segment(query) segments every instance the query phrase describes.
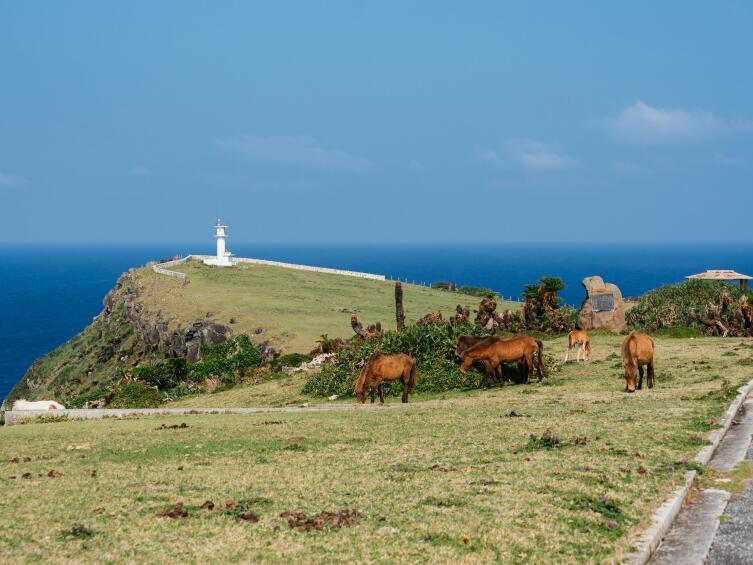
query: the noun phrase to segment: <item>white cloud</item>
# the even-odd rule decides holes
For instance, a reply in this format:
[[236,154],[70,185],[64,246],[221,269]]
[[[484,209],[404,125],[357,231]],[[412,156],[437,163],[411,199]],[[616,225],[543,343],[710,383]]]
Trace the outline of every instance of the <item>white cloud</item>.
[[133,176],[150,176],[154,173],[150,168],[143,165],[135,165],[129,170],[129,174]]
[[22,175],[0,172],[0,190],[14,190],[23,189],[28,183],[28,179]]
[[634,104],[623,109],[618,117],[604,119],[603,124],[614,137],[625,142],[644,144],[653,144],[679,142],[692,142],[725,135],[753,132],[753,121],[747,120],[723,118],[703,109],[694,109],[688,110],[680,108],[664,109],[653,107],[639,100]]
[[722,164],[730,166],[745,166],[747,162],[743,159],[738,157],[732,156],[720,152],[716,152],[714,156],[715,161]]
[[515,166],[531,173],[537,173],[560,172],[579,168],[580,164],[576,159],[564,153],[556,151],[542,142],[528,139],[514,139],[506,142],[502,151],[486,150],[482,151],[479,156],[483,160],[503,168]]
[[316,139],[305,136],[271,136],[265,137],[242,135],[233,138],[221,139],[215,139],[214,144],[221,148],[239,153],[254,160],[340,172],[361,173],[368,173],[373,171],[374,167],[371,161],[362,157],[353,155],[339,149],[325,147]]

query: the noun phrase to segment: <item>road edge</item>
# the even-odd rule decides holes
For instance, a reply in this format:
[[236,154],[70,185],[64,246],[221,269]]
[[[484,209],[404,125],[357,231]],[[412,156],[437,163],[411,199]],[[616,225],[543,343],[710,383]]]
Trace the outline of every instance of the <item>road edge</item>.
[[[684,476],[685,484],[678,489],[657,510],[652,517],[651,526],[640,535],[635,545],[637,549],[627,555],[623,562],[627,565],[645,565],[654,553],[669,530],[677,516],[684,502],[696,476],[696,471],[687,471]],[[738,389],[738,394],[725,412],[720,426],[709,434],[710,444],[702,448],[695,457],[693,461],[704,466],[709,462],[724,437],[731,426],[733,420],[746,398],[753,389],[753,379]]]

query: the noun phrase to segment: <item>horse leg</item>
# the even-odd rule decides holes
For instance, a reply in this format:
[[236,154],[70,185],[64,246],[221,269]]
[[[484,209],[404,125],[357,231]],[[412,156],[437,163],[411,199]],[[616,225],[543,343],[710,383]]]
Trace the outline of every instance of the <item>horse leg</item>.
[[373,403],[375,402],[375,382],[372,380],[369,385],[370,391],[370,402]]
[[403,384],[402,403],[407,403],[408,401],[408,391],[410,375],[404,375],[403,378]]
[[585,347],[584,342],[581,342],[579,345],[579,352],[582,359],[584,363],[586,360]]
[[563,362],[566,363],[567,363],[569,359],[570,347],[568,344],[568,348],[567,348],[565,357]]
[[640,390],[642,389],[642,383],[644,374],[644,370],[642,365],[638,364],[639,379],[638,382],[637,389]]
[[383,388],[383,384],[381,381],[378,386],[379,397],[381,405],[382,404],[384,404],[384,397]]
[[531,353],[526,355],[527,374],[526,377],[526,384],[529,384],[531,375],[532,375],[534,362],[533,359],[533,353]]
[[652,361],[648,363],[647,368],[648,387],[653,389],[654,385],[654,370],[653,361]]

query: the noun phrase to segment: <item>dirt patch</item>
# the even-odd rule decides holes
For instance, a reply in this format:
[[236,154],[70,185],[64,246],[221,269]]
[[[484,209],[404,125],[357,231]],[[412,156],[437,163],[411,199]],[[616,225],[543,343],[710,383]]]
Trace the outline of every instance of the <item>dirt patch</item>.
[[170,425],[163,424],[156,430],[177,429],[183,429],[191,427],[186,423],[184,421],[183,423]]
[[234,499],[228,499],[225,503],[222,513],[232,516],[239,520],[255,523],[259,521],[259,516],[251,510],[251,504],[253,504],[254,500],[245,500],[237,501]]
[[161,517],[165,517],[173,519],[184,518],[188,516],[188,512],[184,505],[184,500],[178,500],[175,505],[166,508],[156,513],[156,516]]
[[279,420],[266,420],[262,422],[262,425],[280,425],[284,423],[283,421]]
[[215,505],[213,501],[209,500],[207,500],[199,507],[203,510],[207,510],[210,511],[214,509]]
[[58,478],[62,476],[62,473],[54,469],[51,469],[47,474],[48,477],[53,478]]
[[28,457],[21,457],[23,458],[17,457],[13,457],[15,458],[10,459],[10,463],[17,464],[21,462],[30,462],[32,458]]
[[435,464],[427,468],[430,470],[444,473],[453,471],[457,470],[453,467],[444,467],[437,464]]
[[357,521],[365,516],[361,511],[354,509],[343,509],[335,513],[333,512],[323,511],[316,515],[308,516],[302,512],[285,512],[279,515],[288,521],[289,527],[302,532],[307,532],[313,530],[319,530],[327,528],[338,529],[344,526],[349,527],[353,526]]

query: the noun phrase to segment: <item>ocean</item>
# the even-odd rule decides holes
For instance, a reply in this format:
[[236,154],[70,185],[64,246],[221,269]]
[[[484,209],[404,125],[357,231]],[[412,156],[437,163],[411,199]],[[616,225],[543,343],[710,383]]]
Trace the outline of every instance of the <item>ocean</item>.
[[[753,275],[753,244],[565,244],[559,243],[493,244],[234,244],[230,240],[229,247],[236,255],[377,273],[412,282],[429,284],[441,280],[464,285],[490,287],[506,297],[519,297],[525,283],[535,283],[540,276],[559,276],[567,285],[561,295],[566,303],[579,305],[584,294],[580,281],[586,276],[599,275],[620,287],[624,296],[637,296],[660,285],[682,281],[686,275],[713,268],[727,268]],[[36,358],[50,351],[82,330],[102,308],[102,299],[123,271],[151,260],[192,253],[212,254],[212,241],[199,244],[117,245],[0,245],[3,260],[0,264],[0,398],[4,398]]]

